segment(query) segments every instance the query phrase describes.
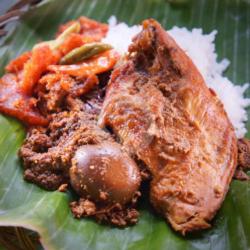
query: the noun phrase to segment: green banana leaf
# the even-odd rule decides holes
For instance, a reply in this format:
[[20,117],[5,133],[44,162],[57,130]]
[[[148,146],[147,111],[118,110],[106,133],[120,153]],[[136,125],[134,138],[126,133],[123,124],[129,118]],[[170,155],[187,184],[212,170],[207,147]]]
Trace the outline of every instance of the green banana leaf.
[[[22,226],[36,231],[40,234],[42,245],[47,249],[79,249],[102,250],[125,249],[135,250],[146,249],[150,250],[167,249],[173,250],[186,249],[216,249],[221,250],[250,249],[250,182],[233,181],[230,190],[222,207],[213,222],[211,229],[184,237],[174,232],[164,220],[155,214],[147,200],[147,195],[141,200],[139,207],[142,217],[137,225],[123,229],[119,229],[108,226],[100,225],[89,219],[76,220],[72,216],[68,206],[69,200],[73,199],[70,193],[47,192],[23,180],[21,164],[17,156],[17,152],[25,136],[25,129],[20,123],[13,119],[1,115],[0,120],[0,226]],[[231,61],[231,68],[225,73],[228,77],[239,84],[250,81],[250,0],[181,0],[177,1],[157,0],[52,0],[42,3],[24,14],[17,25],[2,43],[0,50],[0,68],[2,74],[5,65],[10,59],[31,48],[37,41],[51,39],[59,24],[82,15],[88,16],[101,21],[105,21],[112,15],[116,15],[119,20],[132,24],[139,23],[145,18],[152,17],[158,20],[166,29],[175,25],[188,27],[202,27],[206,33],[215,29],[219,31],[216,43],[219,59],[227,56]],[[247,125],[250,132],[250,121]],[[250,90],[246,93],[250,98]]]

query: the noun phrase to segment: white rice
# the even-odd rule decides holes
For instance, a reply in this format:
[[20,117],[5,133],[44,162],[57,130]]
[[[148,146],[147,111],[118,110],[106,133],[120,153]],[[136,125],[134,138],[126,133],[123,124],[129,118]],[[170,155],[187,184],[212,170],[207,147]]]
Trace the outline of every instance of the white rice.
[[[174,38],[177,43],[187,54],[193,61],[199,70],[205,80],[206,84],[215,91],[221,100],[230,119],[235,129],[237,137],[240,138],[244,136],[247,131],[245,127],[245,123],[247,120],[247,114],[245,108],[250,105],[250,98],[244,98],[244,91],[248,88],[248,84],[244,84],[243,86],[238,86],[231,82],[227,77],[223,76],[223,72],[227,69],[230,63],[228,59],[224,59],[220,62],[217,62],[217,55],[214,42],[217,31],[213,31],[209,34],[203,34],[202,29],[193,29],[190,31],[185,28],[174,27],[167,32]],[[127,52],[128,48],[134,36],[141,31],[142,27],[139,25],[135,25],[130,27],[125,23],[118,23],[116,18],[113,16],[108,20],[110,27],[107,35],[103,40],[103,42],[109,43],[118,51],[122,54]]]
[[130,27],[125,23],[118,23],[116,18],[115,16],[111,16],[108,21],[109,25],[109,29],[107,35],[102,41],[106,43],[111,44],[116,50],[122,54],[126,53],[128,49],[128,47],[131,43],[132,42],[132,38],[142,30],[142,27],[139,25],[135,25]]

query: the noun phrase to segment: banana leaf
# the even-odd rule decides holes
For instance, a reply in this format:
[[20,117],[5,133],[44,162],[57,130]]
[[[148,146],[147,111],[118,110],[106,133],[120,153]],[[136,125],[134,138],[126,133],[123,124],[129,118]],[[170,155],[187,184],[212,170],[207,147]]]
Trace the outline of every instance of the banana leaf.
[[[211,229],[189,235],[184,237],[174,232],[164,220],[155,214],[148,201],[146,192],[139,205],[141,215],[139,223],[134,226],[121,229],[99,224],[90,219],[75,220],[72,216],[68,204],[73,198],[70,193],[50,192],[43,190],[38,187],[23,180],[21,164],[17,156],[17,152],[25,136],[25,128],[17,121],[8,117],[0,116],[0,226],[22,226],[36,231],[40,234],[43,247],[47,249],[82,249],[101,250],[126,249],[135,250],[146,249],[150,250],[167,249],[175,250],[190,249],[214,249],[221,250],[250,249],[250,182],[233,181],[228,194],[221,209],[212,223]],[[152,17],[158,20],[166,29],[175,25],[189,27],[201,27],[208,33],[215,29],[219,31],[216,42],[216,47],[220,59],[226,57],[231,61],[231,66],[225,74],[236,83],[242,84],[250,80],[250,0],[242,0],[133,0],[48,0],[31,9],[22,16],[19,22],[10,32],[1,45],[0,52],[1,59],[0,63],[1,75],[5,66],[10,59],[31,48],[38,41],[51,39],[59,24],[83,15],[105,22],[111,15],[116,15],[119,20],[132,24],[138,23],[147,18]],[[250,134],[250,121],[247,125]],[[250,90],[245,94],[250,97]]]

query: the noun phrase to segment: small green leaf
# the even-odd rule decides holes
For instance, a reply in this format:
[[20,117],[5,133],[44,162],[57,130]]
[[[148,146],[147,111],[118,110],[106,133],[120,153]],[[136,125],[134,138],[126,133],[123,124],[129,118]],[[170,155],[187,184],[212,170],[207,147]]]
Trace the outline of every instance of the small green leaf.
[[73,64],[89,58],[107,50],[113,49],[111,45],[99,42],[95,42],[93,43],[89,43],[85,44],[80,47],[74,49],[67,54],[60,60],[60,64]]

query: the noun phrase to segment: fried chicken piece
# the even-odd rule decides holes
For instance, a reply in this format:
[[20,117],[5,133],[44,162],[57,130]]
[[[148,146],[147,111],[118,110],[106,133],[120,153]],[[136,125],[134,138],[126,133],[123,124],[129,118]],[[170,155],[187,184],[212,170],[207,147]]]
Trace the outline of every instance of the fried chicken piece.
[[100,126],[110,127],[124,146],[129,150],[131,155],[135,155],[145,164],[152,175],[150,198],[153,205],[158,212],[168,219],[174,229],[183,233],[210,227],[210,222],[223,202],[236,167],[237,155],[237,142],[234,130],[220,101],[213,91],[206,86],[202,77],[192,62],[184,52],[156,21],[151,19],[143,22],[143,31],[134,38],[133,43],[130,47],[127,60],[112,72],[99,122]]

